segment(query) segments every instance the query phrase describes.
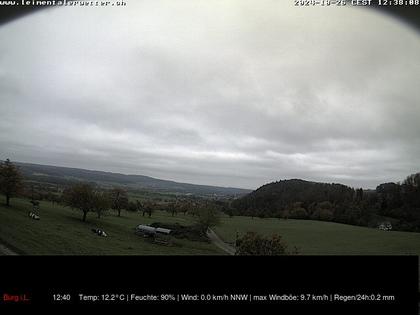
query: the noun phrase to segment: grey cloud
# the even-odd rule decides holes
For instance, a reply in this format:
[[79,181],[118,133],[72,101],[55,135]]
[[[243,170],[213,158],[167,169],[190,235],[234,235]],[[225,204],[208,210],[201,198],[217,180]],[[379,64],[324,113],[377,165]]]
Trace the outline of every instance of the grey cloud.
[[420,76],[420,46],[419,35],[401,23],[368,10],[339,8],[297,8],[284,2],[272,1],[228,1],[212,2],[187,0],[173,1],[129,1],[128,7],[119,9],[71,8],[46,10],[0,27],[0,114],[3,118],[0,124],[0,157],[24,161],[141,174],[162,178],[197,183],[255,188],[268,181],[290,178],[340,182],[355,186],[374,187],[383,181],[400,180],[417,169],[420,162],[419,140],[420,92],[417,86]]

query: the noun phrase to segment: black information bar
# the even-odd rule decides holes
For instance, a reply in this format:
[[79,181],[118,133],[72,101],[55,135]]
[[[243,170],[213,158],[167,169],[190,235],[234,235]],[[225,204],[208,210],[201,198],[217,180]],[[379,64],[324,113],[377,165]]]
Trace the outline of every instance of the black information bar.
[[372,311],[384,314],[418,314],[419,293],[419,265],[417,256],[297,256],[260,257],[230,257],[122,256],[0,256],[1,279],[0,284],[0,313],[2,308],[49,306],[58,308],[103,306],[110,307],[132,307],[140,309],[163,306],[170,307],[244,307],[257,308],[266,306],[299,311],[318,311],[335,313],[339,311]]

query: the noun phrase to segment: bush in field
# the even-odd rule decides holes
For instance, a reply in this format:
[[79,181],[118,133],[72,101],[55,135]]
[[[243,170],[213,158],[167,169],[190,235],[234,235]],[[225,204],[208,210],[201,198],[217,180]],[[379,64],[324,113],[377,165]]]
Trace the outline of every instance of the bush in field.
[[202,231],[206,232],[208,229],[217,225],[220,223],[220,213],[216,206],[209,202],[205,202],[199,205],[198,205],[196,214],[198,214],[194,217],[196,218],[197,225],[201,227]]
[[210,242],[209,238],[203,232],[200,226],[196,225],[189,225],[185,226],[178,223],[172,223],[174,224],[168,223],[155,222],[149,225],[155,227],[165,228],[171,230],[170,235],[176,238],[183,239],[187,239],[193,241]]
[[261,235],[254,232],[248,232],[242,237],[237,239],[236,244],[236,251],[235,255],[250,255],[271,256],[278,255],[297,254],[298,252],[296,248],[292,251],[288,251],[288,247],[286,243],[282,241],[281,236],[275,234],[270,237],[266,237]]

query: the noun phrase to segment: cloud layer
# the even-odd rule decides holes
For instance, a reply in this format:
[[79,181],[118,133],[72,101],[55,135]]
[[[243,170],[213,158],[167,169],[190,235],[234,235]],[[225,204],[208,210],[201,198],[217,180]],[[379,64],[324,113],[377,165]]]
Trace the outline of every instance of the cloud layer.
[[61,8],[45,10],[0,27],[0,157],[21,161],[141,174],[187,182],[253,188],[274,180],[293,178],[343,183],[358,187],[374,187],[381,182],[400,180],[420,168],[420,60],[420,37],[416,32],[395,20],[368,10],[352,8],[298,8],[289,3],[274,1],[129,1],[126,8]]

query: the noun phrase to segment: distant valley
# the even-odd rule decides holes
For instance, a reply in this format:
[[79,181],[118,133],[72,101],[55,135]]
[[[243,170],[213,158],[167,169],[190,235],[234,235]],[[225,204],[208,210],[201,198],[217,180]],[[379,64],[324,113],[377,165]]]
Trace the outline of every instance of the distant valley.
[[26,180],[62,185],[71,184],[75,182],[84,181],[93,182],[105,188],[109,188],[115,186],[123,186],[129,189],[133,189],[146,190],[165,193],[169,193],[190,195],[225,197],[230,196],[242,196],[252,191],[250,190],[238,188],[223,187],[204,185],[198,185],[186,183],[181,183],[173,181],[153,178],[148,176],[138,175],[128,175],[117,173],[88,170],[83,169],[24,163],[20,163],[16,163]]

